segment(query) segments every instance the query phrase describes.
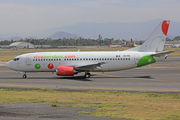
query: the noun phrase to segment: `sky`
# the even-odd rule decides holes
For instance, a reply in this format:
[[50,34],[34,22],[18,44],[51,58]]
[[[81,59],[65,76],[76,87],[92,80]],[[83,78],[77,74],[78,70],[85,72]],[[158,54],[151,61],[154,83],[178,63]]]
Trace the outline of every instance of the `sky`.
[[120,22],[138,22],[159,19],[169,19],[173,21],[180,22],[180,17],[179,13],[180,9],[180,0],[0,0],[0,33],[7,33],[14,32],[18,33],[29,32],[35,32],[40,31],[45,29],[54,28],[58,27],[71,25],[82,22],[90,23],[92,22],[97,23]]

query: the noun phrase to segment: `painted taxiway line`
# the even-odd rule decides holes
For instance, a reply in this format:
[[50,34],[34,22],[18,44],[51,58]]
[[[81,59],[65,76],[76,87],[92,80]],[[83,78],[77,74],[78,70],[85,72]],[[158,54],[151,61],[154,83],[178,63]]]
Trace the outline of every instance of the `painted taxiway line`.
[[1,72],[17,72],[15,71],[0,71]]
[[96,73],[91,73],[94,74],[103,76],[116,77],[125,77],[123,76],[119,76],[107,74],[103,73],[99,73],[95,72]]
[[[172,82],[173,83],[178,81],[170,81],[164,80],[152,79],[142,78],[144,79],[140,78],[132,77],[127,77],[132,79],[136,79],[140,80],[138,79],[149,81],[156,81],[160,82],[158,81],[163,82],[167,82],[171,83]],[[97,74],[98,75],[110,77],[121,78],[127,78],[124,76],[119,76],[107,74],[103,73],[105,74],[98,73],[94,73],[92,74]]]
[[176,67],[142,67],[138,68],[133,68],[136,69],[180,69],[180,68]]
[[48,89],[63,89],[64,91],[68,90],[66,91],[71,90],[103,90],[118,91],[135,91],[150,92],[157,92],[155,91],[162,92],[180,92],[180,89],[151,89],[135,88],[101,88],[97,87],[99,88],[93,87],[95,88],[89,87],[66,87],[50,86],[40,86],[24,85],[18,85],[4,84],[0,84],[0,88],[3,87],[20,87],[29,88],[33,88]]

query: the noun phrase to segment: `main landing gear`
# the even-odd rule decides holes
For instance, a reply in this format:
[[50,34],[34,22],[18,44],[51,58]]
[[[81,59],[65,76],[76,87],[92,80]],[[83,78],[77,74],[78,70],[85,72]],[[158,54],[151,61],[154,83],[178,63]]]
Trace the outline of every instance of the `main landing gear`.
[[27,76],[25,72],[22,77],[25,78],[27,78]]
[[86,78],[90,78],[91,74],[89,73],[85,73],[84,77]]

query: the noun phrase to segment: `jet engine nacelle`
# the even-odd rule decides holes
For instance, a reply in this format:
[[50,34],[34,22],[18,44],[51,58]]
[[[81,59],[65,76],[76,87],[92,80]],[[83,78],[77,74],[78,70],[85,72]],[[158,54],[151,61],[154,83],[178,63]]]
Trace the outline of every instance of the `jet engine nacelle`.
[[60,76],[74,76],[74,74],[78,74],[74,71],[74,67],[66,66],[58,66],[56,69],[56,74]]

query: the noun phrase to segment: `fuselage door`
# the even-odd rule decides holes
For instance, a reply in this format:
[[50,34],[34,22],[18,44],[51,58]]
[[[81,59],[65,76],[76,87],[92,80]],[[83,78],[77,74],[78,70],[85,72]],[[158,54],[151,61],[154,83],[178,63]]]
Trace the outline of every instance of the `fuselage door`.
[[139,61],[139,56],[140,55],[136,54],[134,56],[134,61],[135,65],[137,65]]
[[29,55],[27,56],[26,57],[26,65],[31,65],[31,60]]

